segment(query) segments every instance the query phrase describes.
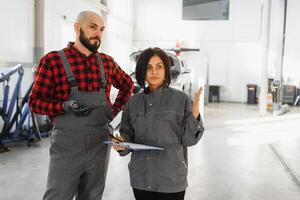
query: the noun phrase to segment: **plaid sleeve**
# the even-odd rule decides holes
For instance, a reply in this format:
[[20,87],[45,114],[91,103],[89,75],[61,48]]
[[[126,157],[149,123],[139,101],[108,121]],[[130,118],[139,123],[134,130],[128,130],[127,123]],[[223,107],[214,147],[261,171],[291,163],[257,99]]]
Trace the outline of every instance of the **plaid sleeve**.
[[114,103],[113,104],[113,108],[116,108],[118,111],[112,110],[115,111],[116,113],[116,115],[119,110],[122,110],[127,102],[128,102],[129,98],[133,92],[134,84],[131,78],[127,73],[123,71],[117,63],[112,60],[114,67],[113,65],[112,72],[112,84],[115,88],[119,89],[119,91]]
[[50,64],[49,65],[50,62],[47,56],[43,57],[45,58],[42,58],[36,72],[33,88],[29,98],[29,105],[32,111],[36,113],[47,115],[51,118],[52,118],[61,113],[63,113],[62,102],[57,101],[54,97],[55,95],[55,84],[53,74],[54,74]]

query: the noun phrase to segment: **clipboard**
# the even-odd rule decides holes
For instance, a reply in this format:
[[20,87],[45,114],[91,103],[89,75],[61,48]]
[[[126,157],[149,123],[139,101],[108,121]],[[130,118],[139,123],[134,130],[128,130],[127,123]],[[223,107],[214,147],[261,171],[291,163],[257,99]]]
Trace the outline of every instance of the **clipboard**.
[[140,144],[133,143],[127,142],[113,143],[115,142],[109,141],[105,141],[103,142],[104,144],[113,145],[122,146],[128,149],[129,150],[135,151],[148,150],[164,150],[163,148],[151,146]]

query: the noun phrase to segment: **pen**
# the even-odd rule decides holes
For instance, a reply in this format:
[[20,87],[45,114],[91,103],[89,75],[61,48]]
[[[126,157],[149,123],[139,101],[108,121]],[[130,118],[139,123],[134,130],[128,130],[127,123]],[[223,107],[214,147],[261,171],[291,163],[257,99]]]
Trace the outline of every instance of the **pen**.
[[122,140],[116,137],[112,134],[109,134],[111,138],[112,138],[118,141],[119,142],[124,142]]

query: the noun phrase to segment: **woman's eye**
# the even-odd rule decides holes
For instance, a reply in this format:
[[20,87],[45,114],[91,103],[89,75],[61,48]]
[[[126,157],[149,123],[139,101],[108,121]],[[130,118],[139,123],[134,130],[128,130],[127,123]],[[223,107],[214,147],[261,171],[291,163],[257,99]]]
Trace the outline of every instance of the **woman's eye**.
[[158,65],[158,68],[161,69],[163,68],[163,65]]

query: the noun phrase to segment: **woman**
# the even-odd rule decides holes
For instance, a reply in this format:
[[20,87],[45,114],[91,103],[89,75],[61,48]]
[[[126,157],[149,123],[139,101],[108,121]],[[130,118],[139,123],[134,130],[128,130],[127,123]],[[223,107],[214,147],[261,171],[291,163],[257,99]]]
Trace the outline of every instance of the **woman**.
[[[138,83],[144,90],[131,98],[128,103],[126,108],[123,112],[120,131],[121,137],[118,138],[125,141],[160,147],[165,149],[161,151],[157,150],[133,151],[131,156],[131,160],[129,164],[130,180],[136,200],[183,200],[187,186],[187,146],[195,145],[200,139],[204,130],[199,111],[199,98],[202,91],[202,87],[197,91],[193,101],[183,92],[169,87],[171,79],[170,62],[168,55],[159,48],[148,48],[141,53],[137,62],[135,74]],[[122,156],[126,155],[130,152],[123,147],[115,145],[114,149],[118,151]],[[117,142],[117,140],[112,141]]]

